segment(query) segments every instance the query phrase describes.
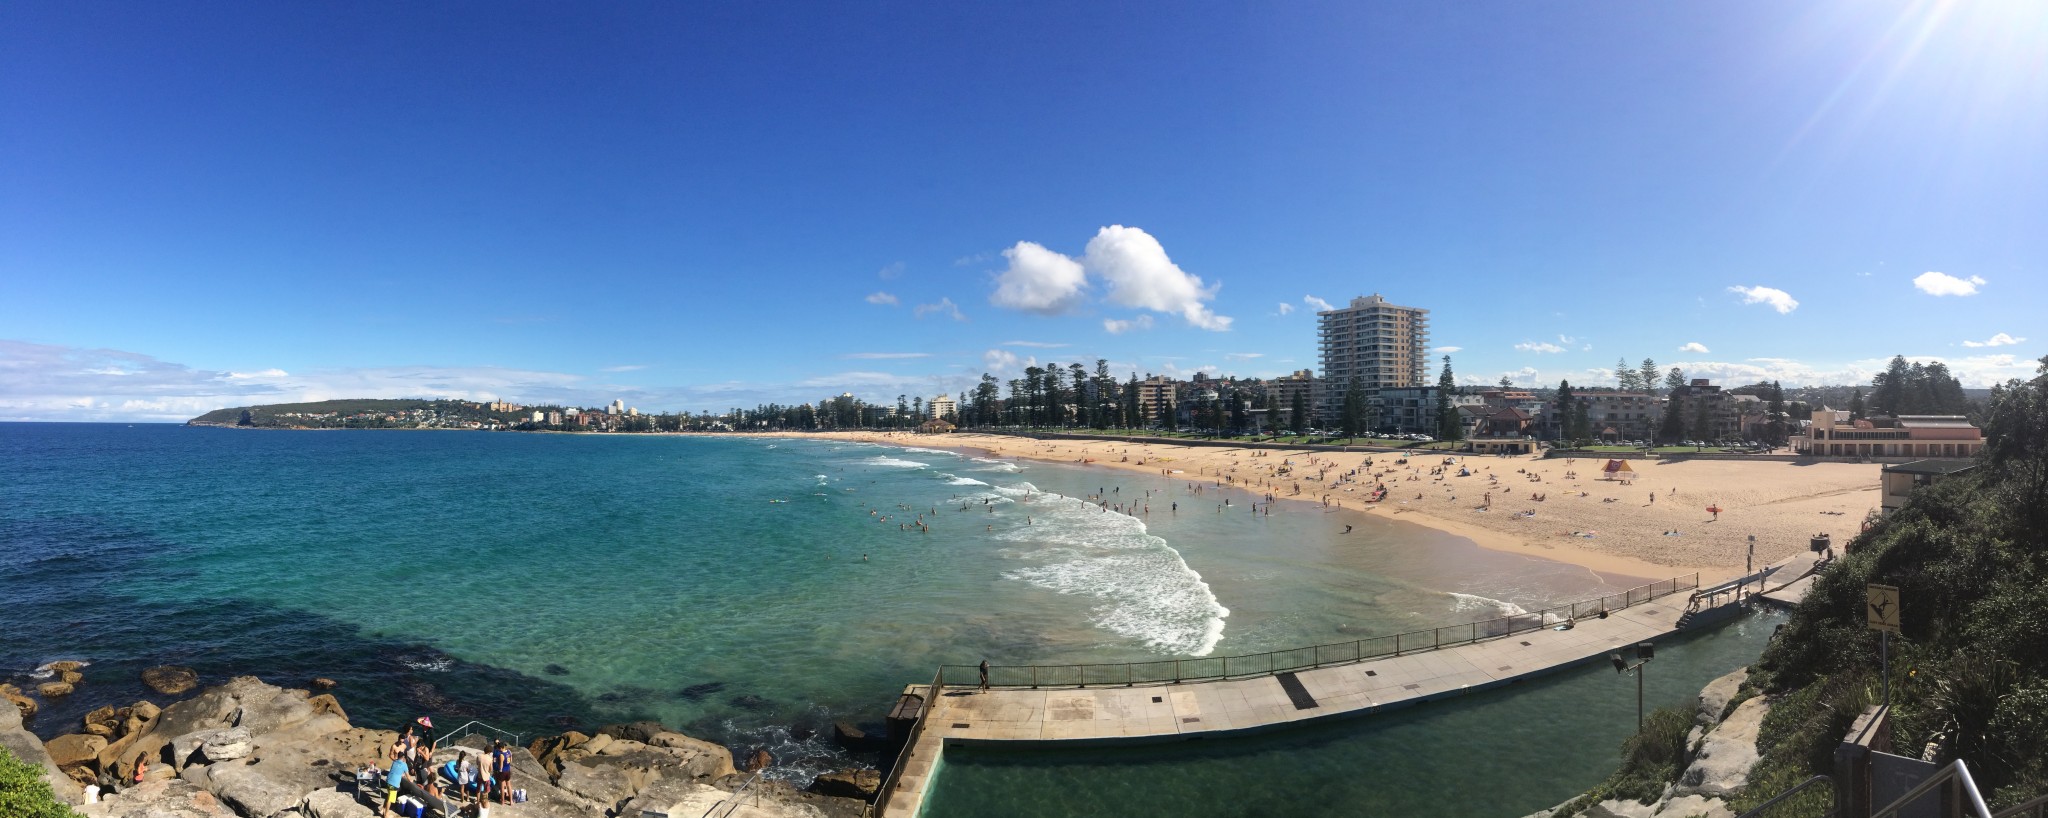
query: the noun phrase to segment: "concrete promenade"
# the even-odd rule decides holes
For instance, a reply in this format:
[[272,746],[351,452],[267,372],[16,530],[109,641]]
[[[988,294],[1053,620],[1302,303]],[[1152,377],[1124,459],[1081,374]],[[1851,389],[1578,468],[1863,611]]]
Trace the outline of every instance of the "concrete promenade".
[[[1293,672],[1236,679],[1105,688],[975,690],[972,679],[950,679],[936,701],[927,700],[923,730],[917,734],[880,814],[881,818],[913,818],[919,814],[938,760],[945,745],[1011,741],[1160,742],[1195,736],[1259,731],[1320,719],[1362,715],[1500,686],[1586,661],[1677,632],[1687,609],[1687,593],[1681,591],[1610,613],[1605,619],[1581,618],[1568,631],[1546,628],[1458,646]],[[1738,609],[1732,603],[1696,613],[1687,624],[1718,621]],[[914,685],[905,692],[926,696],[930,685]]]

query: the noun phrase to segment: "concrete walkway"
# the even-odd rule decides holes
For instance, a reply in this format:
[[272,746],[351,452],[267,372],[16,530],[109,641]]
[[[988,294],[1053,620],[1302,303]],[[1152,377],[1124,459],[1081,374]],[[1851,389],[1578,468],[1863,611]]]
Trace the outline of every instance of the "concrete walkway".
[[[1058,689],[946,689],[928,708],[923,732],[917,736],[880,818],[915,818],[921,809],[937,761],[945,745],[1011,741],[1162,742],[1193,736],[1260,731],[1318,719],[1361,715],[1491,688],[1593,659],[1676,632],[1687,604],[1685,594],[1673,594],[1612,613],[1605,619],[1581,619],[1569,630],[1543,629],[1466,645],[1291,673],[1236,679],[1120,688]],[[925,696],[930,686],[917,685],[906,691]],[[1694,616],[1700,622],[1719,622],[1723,616]]]

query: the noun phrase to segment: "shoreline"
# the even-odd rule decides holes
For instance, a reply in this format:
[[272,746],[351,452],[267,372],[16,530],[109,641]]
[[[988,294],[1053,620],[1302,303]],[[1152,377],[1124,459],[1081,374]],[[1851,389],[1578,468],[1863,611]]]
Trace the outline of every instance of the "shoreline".
[[[1257,493],[1270,491],[1280,501],[1320,505],[1325,497],[1338,513],[1375,514],[1466,539],[1485,549],[1577,566],[1601,575],[1648,582],[1698,572],[1702,585],[1742,575],[1754,536],[1754,566],[1765,565],[1806,549],[1809,531],[1852,536],[1863,509],[1876,507],[1880,467],[1867,464],[1804,465],[1723,461],[1645,464],[1626,481],[1578,476],[1580,470],[1597,476],[1600,461],[1441,454],[1457,462],[1436,476],[1439,456],[1376,452],[1337,453],[1081,440],[1052,440],[968,433],[926,435],[903,432],[780,432],[770,437],[851,441],[905,447],[972,449],[1000,456],[1145,473],[1157,477],[1179,468],[1181,476]],[[1367,503],[1357,492],[1378,478],[1388,490],[1387,506]],[[1281,492],[1283,481],[1302,493]],[[1290,460],[1294,464],[1285,477],[1277,476]],[[1433,461],[1397,464],[1408,457]]]

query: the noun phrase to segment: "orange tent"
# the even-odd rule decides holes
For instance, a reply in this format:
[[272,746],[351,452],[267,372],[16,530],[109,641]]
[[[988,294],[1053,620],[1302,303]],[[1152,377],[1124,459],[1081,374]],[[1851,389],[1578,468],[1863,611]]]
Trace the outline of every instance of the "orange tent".
[[1603,479],[1618,480],[1625,482],[1632,482],[1635,472],[1626,460],[1610,459],[1606,464],[1603,470]]

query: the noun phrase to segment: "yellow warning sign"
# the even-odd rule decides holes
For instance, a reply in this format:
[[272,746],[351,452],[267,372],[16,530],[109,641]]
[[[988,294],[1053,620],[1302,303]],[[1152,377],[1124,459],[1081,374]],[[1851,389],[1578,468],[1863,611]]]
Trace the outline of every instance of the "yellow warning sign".
[[1896,587],[1876,584],[1868,584],[1866,594],[1866,607],[1868,627],[1872,629],[1894,633],[1900,632],[1900,606],[1899,591]]

